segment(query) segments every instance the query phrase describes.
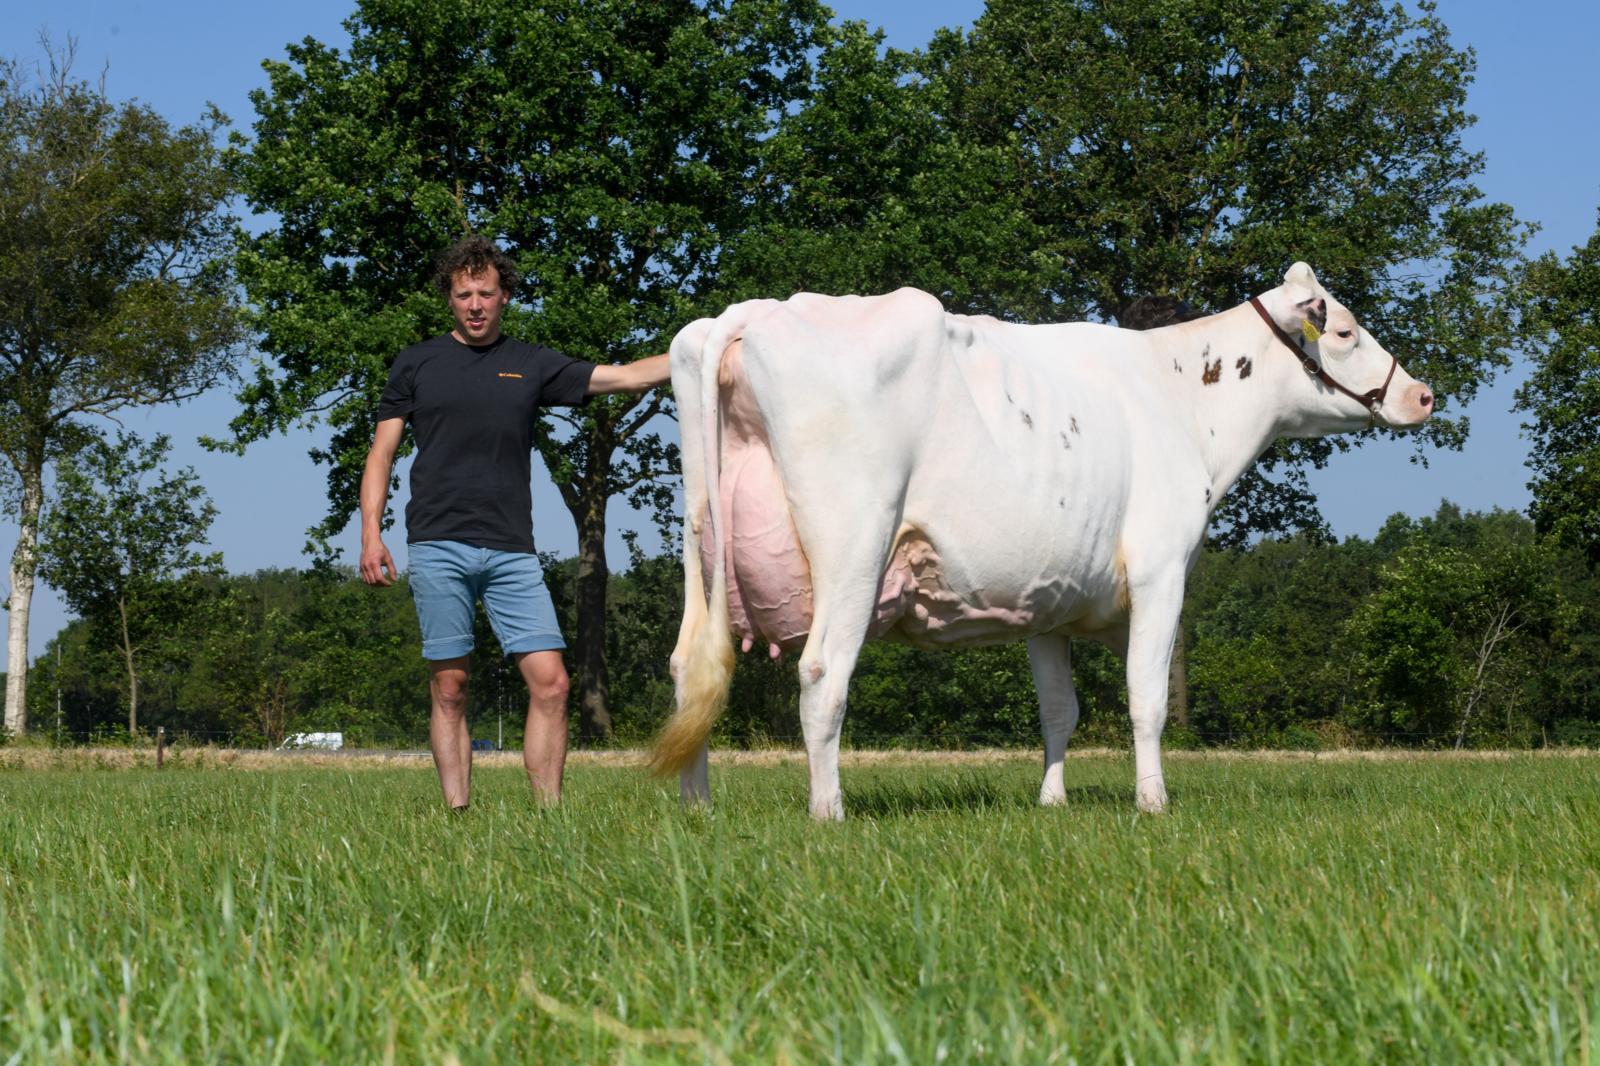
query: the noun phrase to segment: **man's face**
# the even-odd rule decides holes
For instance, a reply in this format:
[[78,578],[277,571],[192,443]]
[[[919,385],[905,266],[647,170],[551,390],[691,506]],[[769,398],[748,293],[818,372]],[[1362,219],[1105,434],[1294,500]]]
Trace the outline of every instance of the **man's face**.
[[499,337],[503,310],[510,298],[501,288],[497,269],[491,266],[480,273],[470,274],[464,270],[455,274],[452,279],[449,301],[456,324],[455,335],[458,340],[471,345],[492,344]]

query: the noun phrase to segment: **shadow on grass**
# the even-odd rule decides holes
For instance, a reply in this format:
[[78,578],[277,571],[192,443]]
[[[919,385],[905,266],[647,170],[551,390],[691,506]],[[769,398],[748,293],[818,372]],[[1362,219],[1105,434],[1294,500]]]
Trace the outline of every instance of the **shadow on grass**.
[[[1133,809],[1135,801],[1134,790],[1128,786],[1114,786],[1099,784],[1070,786],[1065,789],[1065,802],[1062,806],[1066,808],[1086,808],[1126,810]],[[1169,802],[1172,797],[1169,788]]]
[[1028,798],[1016,789],[1015,783],[977,774],[961,774],[951,778],[873,782],[842,789],[847,817],[895,817],[921,813],[1022,808],[1028,806]]
[[[964,774],[951,780],[870,783],[842,789],[846,817],[885,818],[931,813],[1038,810],[1037,785],[1031,782],[1020,786],[1015,778],[998,779],[978,774]],[[1131,808],[1133,803],[1132,789],[1100,785],[1084,785],[1066,789],[1066,808]]]

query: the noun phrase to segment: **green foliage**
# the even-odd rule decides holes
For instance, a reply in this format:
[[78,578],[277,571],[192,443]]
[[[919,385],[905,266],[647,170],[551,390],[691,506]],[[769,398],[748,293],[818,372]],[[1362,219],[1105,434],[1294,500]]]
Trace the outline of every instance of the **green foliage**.
[[1370,545],[1352,538],[1340,546],[1307,536],[1283,540],[1264,540],[1248,551],[1205,552],[1191,578],[1184,619],[1189,631],[1189,672],[1192,724],[1201,738],[1217,744],[1276,745],[1290,726],[1324,723],[1336,715],[1349,683],[1349,661],[1338,653],[1337,642],[1349,615],[1374,586],[1377,561]]
[[1042,321],[1055,311],[1047,294],[1063,264],[1038,251],[1048,240],[1024,211],[1013,152],[963,139],[942,117],[947,109],[943,84],[918,76],[916,55],[882,47],[882,36],[853,21],[828,30],[816,62],[815,88],[802,105],[782,117],[773,136],[760,147],[763,196],[749,226],[729,235],[726,274],[741,297],[784,296],[799,290],[829,293],[881,293],[911,284],[938,295],[952,310]]
[[224,208],[232,189],[215,141],[226,119],[213,109],[192,125],[175,129],[146,104],[113,104],[101,86],[71,79],[71,53],[51,54],[49,74],[33,88],[20,63],[0,63],[0,298],[0,446],[15,476],[23,476],[37,457],[54,459],[71,439],[69,418],[196,395],[229,369],[240,335],[226,257],[232,220]]
[[[1508,723],[1515,706],[1534,691],[1540,663],[1549,661],[1552,636],[1575,608],[1559,579],[1550,546],[1537,540],[1528,521],[1507,511],[1467,517],[1446,504],[1434,519],[1415,524],[1392,518],[1379,540],[1396,538],[1404,526],[1414,526],[1396,556],[1382,569],[1379,589],[1356,612],[1350,623],[1350,644],[1359,664],[1351,720],[1382,735],[1396,733],[1436,745],[1464,742],[1472,728],[1485,726],[1481,712],[1486,700],[1505,708]],[[1495,739],[1508,743],[1509,728]]]
[[126,679],[125,697],[129,732],[136,732],[142,662],[164,642],[203,598],[196,578],[221,568],[221,553],[201,554],[195,547],[204,542],[216,510],[191,467],[170,475],[159,471],[170,449],[170,439],[161,434],[147,443],[136,435],[119,432],[114,441],[99,440],[57,466],[56,498],[46,518],[40,544],[40,573],[89,624],[92,640],[120,655]]
[[[1519,747],[1592,744],[1600,722],[1600,578],[1580,553],[1538,539],[1529,521],[1514,512],[1466,513],[1445,503],[1428,519],[1393,517],[1374,541],[1263,540],[1249,549],[1205,552],[1196,567],[1185,612],[1192,697],[1189,728],[1168,727],[1168,747],[1318,748],[1373,745]],[[271,744],[294,731],[342,730],[352,746],[420,747],[425,741],[429,707],[425,670],[407,585],[375,591],[344,570],[319,569],[207,578],[186,584],[201,593],[148,656],[141,677],[141,722],[240,745]],[[858,748],[1037,747],[1037,698],[1022,644],[941,653],[873,642],[863,648],[852,682],[844,739]],[[646,557],[633,548],[631,569],[610,579],[607,632],[617,744],[646,745],[673,707],[673,687],[666,670],[683,602],[681,565],[671,556]],[[120,712],[118,658],[83,622],[73,622],[40,657],[31,713],[43,733],[54,731],[56,683],[62,685],[64,734],[77,741],[116,725]],[[738,657],[727,711],[712,740],[746,748],[799,744],[798,679],[793,655],[777,662],[755,652]],[[1130,741],[1123,662],[1099,644],[1077,640],[1071,653],[1082,718],[1073,746],[1125,748]],[[508,748],[520,744],[527,689],[478,613],[469,717],[476,737],[494,737],[501,721]],[[571,625],[579,561],[545,556],[546,579],[563,626]]]
[[208,616],[194,634],[193,670],[181,696],[183,708],[207,708],[238,740],[275,745],[291,732],[334,730],[345,732],[347,744],[412,747],[426,736],[428,707],[427,680],[410,595],[404,579],[389,589],[373,590],[345,571],[268,571],[245,577],[230,577],[219,590]]
[[1600,234],[1600,230],[1563,263],[1550,253],[1530,265],[1526,274],[1524,324],[1533,346],[1533,370],[1518,391],[1516,405],[1533,419],[1523,425],[1532,443],[1528,464],[1533,472],[1531,515],[1539,529],[1584,552],[1591,562],[1600,562]]
[[1475,598],[1479,578],[1470,559],[1451,549],[1423,545],[1404,553],[1383,571],[1383,587],[1352,620],[1349,635],[1362,660],[1357,681],[1365,698],[1351,711],[1355,722],[1378,732],[1437,744],[1451,727],[1458,689],[1464,683],[1466,665],[1456,653],[1457,639],[1449,623],[1449,612]]

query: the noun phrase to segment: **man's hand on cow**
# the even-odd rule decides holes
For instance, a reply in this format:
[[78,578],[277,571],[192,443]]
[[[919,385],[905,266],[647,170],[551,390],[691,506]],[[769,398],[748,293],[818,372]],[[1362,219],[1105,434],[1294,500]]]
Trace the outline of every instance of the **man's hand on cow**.
[[365,583],[375,586],[389,586],[394,584],[397,573],[397,567],[391,554],[380,538],[363,543],[359,567],[361,577]]

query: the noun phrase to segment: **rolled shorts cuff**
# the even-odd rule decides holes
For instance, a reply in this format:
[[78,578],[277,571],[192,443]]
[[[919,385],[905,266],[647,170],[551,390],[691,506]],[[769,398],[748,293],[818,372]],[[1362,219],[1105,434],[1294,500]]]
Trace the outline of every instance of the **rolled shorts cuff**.
[[551,650],[563,650],[567,647],[560,634],[536,633],[510,637],[501,641],[505,656]]
[[422,655],[425,660],[434,661],[458,658],[469,655],[474,649],[474,640],[471,634],[441,638],[425,639],[422,644]]

